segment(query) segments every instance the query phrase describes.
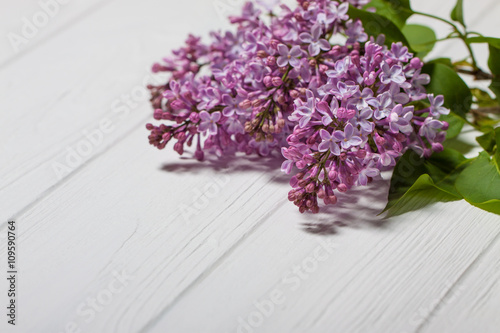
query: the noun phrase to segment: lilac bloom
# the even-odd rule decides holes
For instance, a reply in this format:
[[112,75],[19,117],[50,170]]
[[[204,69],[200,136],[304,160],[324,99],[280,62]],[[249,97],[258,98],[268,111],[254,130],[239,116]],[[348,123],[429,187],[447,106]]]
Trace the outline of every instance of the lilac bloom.
[[309,43],[308,49],[310,56],[315,56],[319,54],[321,50],[326,51],[330,50],[331,46],[329,42],[325,39],[320,39],[322,32],[322,28],[318,25],[313,25],[311,33],[304,32],[299,35],[300,40],[305,43]]
[[368,185],[368,177],[372,178],[376,177],[380,174],[380,170],[374,167],[374,161],[370,161],[366,167],[359,172],[358,179],[358,184],[364,186]]
[[328,150],[330,150],[333,155],[339,156],[340,154],[340,149],[337,143],[339,140],[324,129],[320,129],[320,136],[322,140],[318,147],[318,151],[320,152],[324,152]]
[[205,109],[207,110],[212,108],[219,104],[220,100],[220,91],[217,89],[210,87],[208,88],[202,89],[200,92],[201,102],[197,105],[198,109]]
[[407,90],[410,96],[414,99],[421,99],[425,97],[425,89],[424,85],[425,85],[429,84],[430,80],[430,76],[427,74],[420,74],[420,70],[417,70],[414,74],[411,81],[412,88]]
[[349,101],[348,106],[348,107],[352,105],[356,106],[359,109],[357,110],[362,109],[368,107],[369,105],[376,106],[378,105],[378,101],[372,96],[374,95],[373,91],[369,88],[364,88],[360,93],[359,89],[352,97]]
[[318,102],[316,108],[319,113],[323,115],[322,118],[322,123],[325,127],[326,126],[330,125],[332,122],[334,117],[337,113],[339,106],[337,99],[333,97],[329,107],[325,101]]
[[374,118],[377,120],[383,119],[389,115],[391,110],[391,106],[393,105],[393,101],[389,93],[387,92],[386,92],[378,96],[378,105],[375,110],[374,113]]
[[419,131],[419,136],[424,136],[431,140],[434,140],[436,136],[438,130],[442,128],[443,127],[443,123],[441,121],[427,117],[424,121]]
[[278,47],[278,51],[280,56],[277,59],[277,65],[280,67],[284,67],[288,65],[289,63],[292,67],[296,67],[300,65],[300,61],[299,59],[302,55],[302,51],[299,47],[301,46],[295,45],[290,51],[287,46],[283,44],[279,44]]
[[409,98],[408,94],[401,92],[401,89],[399,85],[395,83],[391,83],[391,85],[389,91],[390,95],[392,99],[395,103],[403,104],[407,104],[409,102],[410,98]]
[[311,67],[307,58],[303,57],[305,58],[300,59],[300,65],[292,69],[289,74],[288,77],[293,79],[300,78],[304,80],[305,82],[309,82],[311,79]]
[[294,41],[298,39],[299,33],[298,34],[299,29],[296,22],[288,21],[285,25],[285,32],[286,32],[283,36],[283,40],[288,41]]
[[239,133],[244,134],[245,132],[244,128],[240,121],[237,118],[233,117],[228,117],[224,124],[226,127],[226,131],[230,134],[235,134]]
[[308,124],[311,119],[316,107],[316,98],[310,89],[306,91],[307,101],[305,104],[302,100],[296,100],[295,105],[296,109],[289,118],[289,120],[294,121],[299,121],[299,127],[304,128]]
[[400,157],[399,156],[399,154],[394,151],[390,150],[383,152],[380,155],[378,163],[383,167],[387,167],[396,165],[396,158]]
[[396,43],[393,43],[391,47],[391,51],[387,52],[388,57],[389,57],[397,61],[406,62],[408,62],[409,59],[413,57],[413,54],[408,52],[408,48],[405,46],[400,42]]
[[389,126],[391,131],[395,133],[401,132],[405,134],[410,134],[413,130],[410,122],[413,117],[413,106],[405,107],[403,108],[402,104],[397,104],[393,109],[388,117],[390,122]]
[[199,115],[200,119],[199,127],[198,128],[201,133],[205,132],[208,130],[209,135],[216,135],[218,130],[217,126],[217,122],[219,121],[221,117],[221,113],[217,111],[211,114],[205,111],[201,111]]
[[385,62],[382,66],[382,72],[380,75],[380,79],[382,83],[387,84],[391,83],[392,82],[396,83],[400,85],[407,81],[405,77],[401,66],[397,65],[395,65],[391,67],[386,63]]
[[335,96],[336,97],[340,100],[345,100],[351,97],[358,91],[359,91],[359,86],[355,84],[352,82],[348,82],[344,83],[339,81],[337,84],[337,90],[334,90],[333,92]]
[[372,118],[373,112],[371,108],[367,107],[361,110],[356,118],[356,122],[360,127],[362,132],[368,134],[372,133],[375,125],[370,119]]
[[243,110],[239,107],[239,103],[243,101],[243,98],[239,96],[234,97],[234,98],[227,94],[222,96],[222,104],[226,106],[223,110],[223,115],[226,117],[231,117],[235,112],[237,115],[241,115],[245,114],[245,110]]
[[335,69],[329,70],[325,72],[327,76],[332,78],[336,78],[340,79],[341,78],[348,73],[350,64],[350,58],[351,57],[347,56],[346,57],[342,59],[337,61],[334,66]]
[[362,43],[368,40],[368,36],[364,31],[362,24],[360,20],[356,20],[354,21],[348,21],[346,24],[347,30],[346,28],[345,33],[348,37],[348,41],[347,39],[346,43],[351,44],[355,42],[359,42]]
[[343,149],[347,149],[351,147],[352,146],[359,146],[363,141],[359,136],[355,135],[354,136],[355,132],[353,125],[351,123],[347,123],[343,131],[338,130],[333,133],[333,136],[340,142]]
[[443,95],[439,95],[435,97],[434,96],[433,94],[427,94],[428,98],[431,105],[430,112],[431,115],[437,117],[440,115],[448,115],[450,112],[450,110],[442,106],[444,102],[444,98]]

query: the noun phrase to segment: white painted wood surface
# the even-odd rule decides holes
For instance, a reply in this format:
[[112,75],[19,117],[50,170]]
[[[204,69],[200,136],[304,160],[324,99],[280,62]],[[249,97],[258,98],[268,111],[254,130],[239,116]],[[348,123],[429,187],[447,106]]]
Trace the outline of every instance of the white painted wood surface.
[[[148,145],[144,123],[152,118],[147,98],[139,98],[123,113],[127,95],[135,95],[150,77],[148,66],[180,45],[188,33],[206,35],[208,30],[228,28],[228,24],[217,15],[213,1],[72,1],[62,7],[17,54],[5,37],[0,43],[0,159],[0,212],[1,266],[6,268],[5,221],[15,218],[19,231],[19,300],[18,325],[12,329],[2,313],[0,332],[415,332],[500,332],[500,218],[460,202],[438,204],[385,221],[376,215],[385,204],[388,181],[377,182],[369,189],[352,191],[338,206],[318,215],[300,215],[286,199],[287,178],[279,173],[279,161],[250,159],[241,161],[199,162],[180,158],[170,150],[159,152]],[[472,29],[500,38],[498,19],[500,4],[497,0],[465,1],[466,18]],[[14,2],[1,0],[1,35],[21,31],[23,17],[29,18],[42,9],[37,1]],[[64,163],[66,156],[107,120],[110,125],[101,142],[93,144],[88,154],[65,174],[55,173],[53,163]],[[453,8],[453,1],[413,1],[416,9],[444,16]],[[439,44],[431,56],[465,56],[460,44]],[[198,213],[187,217],[180,209],[181,205],[196,205]],[[0,287],[2,305],[6,300],[7,282],[3,278]],[[425,20],[444,36],[442,24]],[[475,48],[485,67],[485,48]],[[210,197],[206,202],[197,198],[201,192]],[[230,7],[242,1],[220,1]]]

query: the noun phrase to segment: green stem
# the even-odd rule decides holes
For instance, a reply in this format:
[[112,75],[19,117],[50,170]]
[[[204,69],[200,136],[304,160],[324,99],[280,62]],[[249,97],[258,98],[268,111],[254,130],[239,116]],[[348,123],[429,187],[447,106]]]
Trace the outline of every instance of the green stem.
[[415,14],[435,19],[447,24],[451,26],[458,35],[457,38],[460,38],[464,43],[470,55],[472,63],[474,70],[478,70],[477,62],[474,55],[473,51],[470,45],[466,40],[468,35],[467,31],[463,32],[458,28],[458,26],[451,22],[447,20],[440,17],[434,15],[421,12],[414,12],[414,15]]

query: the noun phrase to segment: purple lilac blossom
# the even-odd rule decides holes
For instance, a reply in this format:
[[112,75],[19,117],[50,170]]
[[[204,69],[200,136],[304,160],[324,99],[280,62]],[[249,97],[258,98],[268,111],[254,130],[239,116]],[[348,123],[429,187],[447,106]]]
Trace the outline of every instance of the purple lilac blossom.
[[[327,205],[337,203],[337,192],[344,192],[355,186],[366,186],[383,171],[391,169],[407,149],[412,149],[422,156],[429,156],[434,151],[440,151],[448,124],[438,118],[448,113],[442,96],[427,95],[425,86],[430,80],[430,76],[421,73],[422,61],[414,57],[402,43],[394,43],[388,47],[383,45],[384,35],[369,39],[360,20],[351,20],[347,14],[349,4],[359,8],[367,4],[368,0],[297,0],[297,7],[291,8],[277,0],[259,0],[260,8],[249,2],[245,4],[241,15],[229,18],[236,31],[212,32],[210,43],[203,43],[200,38],[190,35],[183,47],[153,66],[153,73],[164,72],[170,76],[165,84],[149,85],[156,124],[147,124],[150,144],[161,150],[174,139],[173,149],[182,155],[187,147],[194,147],[194,157],[201,161],[210,155],[221,156],[234,153],[270,155],[280,152],[284,159],[282,171],[291,175],[289,198],[301,211],[319,212],[319,200]],[[344,44],[331,44],[331,37],[340,34],[347,37]]]

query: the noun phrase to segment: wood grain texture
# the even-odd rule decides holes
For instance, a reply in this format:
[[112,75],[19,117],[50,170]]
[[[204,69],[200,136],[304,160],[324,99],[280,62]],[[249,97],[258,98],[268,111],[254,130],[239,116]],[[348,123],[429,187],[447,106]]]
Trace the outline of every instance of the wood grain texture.
[[[0,126],[0,240],[0,261],[6,260],[5,223],[12,216],[18,221],[20,270],[19,326],[13,329],[1,321],[0,332],[324,332],[488,332],[498,332],[500,288],[500,218],[460,202],[432,205],[420,210],[386,220],[376,215],[385,205],[388,181],[378,181],[368,189],[358,189],[341,198],[338,205],[319,215],[300,215],[286,199],[289,179],[279,172],[280,160],[249,158],[199,163],[190,159],[181,159],[170,149],[159,152],[148,145],[144,123],[152,116],[147,100],[140,100],[124,114],[112,106],[124,105],[124,98],[149,80],[148,66],[181,44],[188,32],[206,35],[208,30],[228,27],[227,23],[218,16],[212,1],[168,2],[147,0],[70,2],[25,50],[19,58],[4,52],[0,57],[0,80],[2,119]],[[498,1],[465,2],[466,19],[472,29],[500,37],[496,17],[500,11]],[[70,149],[76,149],[89,132],[94,132],[105,118],[115,126],[76,166],[61,178],[54,172],[54,162],[64,163]],[[12,30],[23,15],[39,8],[36,2],[9,4],[11,12],[1,12],[3,33]],[[416,1],[413,8],[447,17],[454,1]],[[464,55],[461,45],[440,44],[431,56],[453,55],[456,59]],[[222,1],[232,10],[242,2]],[[434,28],[444,35],[443,25],[435,24]],[[480,47],[474,50],[481,56],[487,51]],[[0,290],[6,290],[6,281],[2,279]],[[431,23],[419,17],[412,21]]]

